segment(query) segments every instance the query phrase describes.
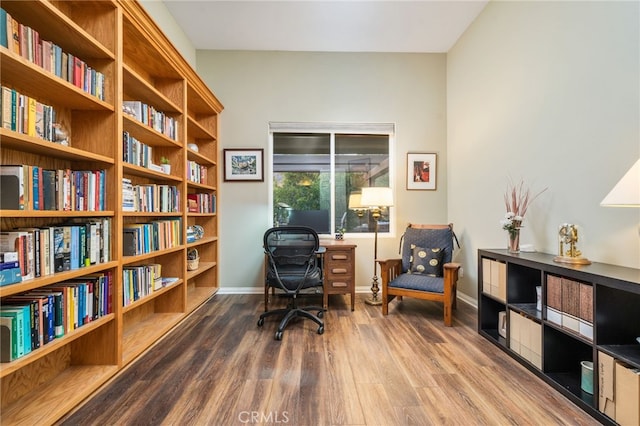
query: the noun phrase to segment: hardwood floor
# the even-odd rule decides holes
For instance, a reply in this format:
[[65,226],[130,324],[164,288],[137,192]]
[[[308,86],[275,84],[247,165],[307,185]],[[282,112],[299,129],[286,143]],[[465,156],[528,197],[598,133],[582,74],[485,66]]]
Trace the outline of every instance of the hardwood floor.
[[590,425],[599,424],[530,372],[477,334],[475,309],[459,301],[452,328],[443,327],[442,306],[432,302],[407,299],[392,302],[389,316],[382,317],[381,308],[364,304],[364,295],[357,295],[355,312],[350,311],[348,296],[331,296],[325,319],[325,333],[319,336],[312,321],[295,321],[288,326],[281,342],[273,339],[278,319],[269,317],[261,329],[255,324],[264,307],[261,295],[216,295],[158,344],[73,413],[60,423],[66,425],[244,425],[248,424],[337,425]]

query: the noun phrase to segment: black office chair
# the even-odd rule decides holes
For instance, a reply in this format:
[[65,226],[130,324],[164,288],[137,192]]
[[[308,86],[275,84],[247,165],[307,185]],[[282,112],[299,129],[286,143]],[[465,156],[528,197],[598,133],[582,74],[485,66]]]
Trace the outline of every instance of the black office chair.
[[[266,258],[265,285],[265,312],[260,315],[258,326],[263,326],[266,317],[274,315],[284,315],[275,334],[275,340],[281,340],[285,328],[292,319],[298,317],[308,318],[318,324],[317,334],[324,334],[323,314],[324,310],[321,306],[298,307],[298,299],[303,289],[322,288],[323,282],[323,273],[320,258],[322,251],[319,246],[319,239],[317,234],[313,229],[302,226],[284,226],[271,228],[265,232],[263,239],[263,246]],[[270,289],[280,290],[290,299],[286,308],[268,310],[268,294]],[[317,315],[313,315],[312,311],[317,311]]]

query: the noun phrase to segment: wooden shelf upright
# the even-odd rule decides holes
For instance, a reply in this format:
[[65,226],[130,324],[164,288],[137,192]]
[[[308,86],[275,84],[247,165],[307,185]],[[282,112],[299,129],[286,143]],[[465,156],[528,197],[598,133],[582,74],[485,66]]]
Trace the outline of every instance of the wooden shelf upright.
[[[15,125],[0,126],[0,164],[52,170],[103,171],[105,193],[98,194],[103,203],[100,209],[45,210],[31,205],[19,210],[0,210],[0,231],[10,231],[20,228],[50,228],[94,221],[109,224],[106,238],[109,255],[102,261],[70,270],[48,274],[0,287],[0,306],[4,308],[13,300],[93,276],[111,277],[104,312],[12,361],[0,363],[0,408],[2,424],[53,424],[130,363],[217,292],[218,286],[218,224],[217,209],[218,155],[218,118],[224,107],[136,1],[122,0],[97,1],[87,0],[3,0],[0,6],[16,24],[21,39],[32,40],[21,45],[0,46],[0,86],[55,109],[55,121],[69,134],[69,146],[52,142]],[[125,228],[168,221],[176,224],[160,246],[152,244],[145,252],[128,253],[123,233]],[[127,270],[153,264],[162,264],[162,276],[176,278],[171,283],[151,291],[139,292],[125,304],[132,286],[124,287]],[[155,196],[163,205],[124,212],[123,178],[135,186],[171,189],[173,207],[166,207],[166,197]],[[61,69],[48,69],[48,60],[58,61],[54,52],[65,58],[79,58],[86,83],[78,84]],[[145,164],[130,160],[124,138],[125,133],[152,152]],[[146,106],[143,120],[123,110],[124,103],[132,100]],[[199,268],[188,268],[187,253],[194,248],[199,254]],[[164,156],[172,166],[168,175],[147,164],[159,164]],[[194,242],[186,238],[195,225],[205,235]],[[196,195],[207,203],[190,212],[189,201]],[[54,45],[52,58],[38,54],[47,43]],[[95,81],[100,90],[90,90]],[[189,173],[197,166],[198,174]]]

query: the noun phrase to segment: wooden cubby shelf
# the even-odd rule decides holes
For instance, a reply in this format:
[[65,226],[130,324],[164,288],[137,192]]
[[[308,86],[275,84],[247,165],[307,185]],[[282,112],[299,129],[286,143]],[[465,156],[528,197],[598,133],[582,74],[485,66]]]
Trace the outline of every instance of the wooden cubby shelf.
[[[42,228],[69,227],[82,221],[86,225],[73,242],[86,244],[86,251],[74,250],[75,265],[61,272],[49,273],[0,287],[0,308],[8,314],[9,304],[33,303],[34,309],[41,309],[33,299],[62,287],[88,293],[92,287],[107,283],[109,289],[94,295],[97,308],[91,312],[86,303],[81,305],[68,293],[79,323],[56,337],[38,339],[30,348],[13,352],[0,365],[0,411],[3,424],[53,424],[120,372],[218,291],[218,216],[214,213],[188,213],[187,198],[189,193],[206,194],[196,200],[217,199],[218,166],[218,118],[224,107],[136,0],[95,1],[75,0],[3,0],[0,7],[13,19],[52,47],[54,62],[77,58],[72,63],[88,74],[94,72],[103,86],[83,88],[72,68],[50,67],[37,55],[30,57],[8,38],[7,46],[0,46],[0,84],[7,94],[32,98],[43,112],[54,110],[55,122],[68,135],[68,145],[50,142],[42,129],[18,125],[19,107],[14,118],[2,111],[0,162],[4,166],[22,165],[26,177],[33,170],[60,170],[54,179],[64,178],[64,172],[83,180],[97,177],[106,190],[99,193],[96,204],[104,210],[88,212],[79,181],[71,183],[73,189],[56,198],[54,210],[45,210],[32,199],[40,180],[25,182],[25,203],[0,206],[0,229],[4,232],[21,229],[35,239]],[[172,248],[134,256],[123,256],[124,228],[132,224],[177,219],[171,229],[181,236]],[[177,212],[123,212],[123,179],[131,180],[131,185],[162,185],[163,209]],[[124,101],[137,101],[156,110],[163,119],[155,128],[123,112]],[[176,280],[155,290],[146,283],[136,281],[136,293],[130,298],[132,277],[140,271],[160,270],[163,277]],[[142,147],[147,157],[126,163],[124,153],[130,160],[134,153],[124,150],[123,133],[139,141],[127,147]],[[199,163],[207,180],[199,184],[189,182],[186,171],[190,160]],[[187,227],[195,225],[202,227],[205,237],[194,243],[186,244]],[[187,270],[187,251],[196,247],[200,254],[199,268],[194,271]],[[95,240],[81,240],[81,235],[108,224],[109,232]],[[97,242],[110,255],[95,262],[90,244]],[[163,157],[169,160],[170,174],[156,171]],[[35,113],[26,111],[25,124],[35,122]],[[75,318],[55,305],[66,319]],[[18,319],[4,321],[10,328]],[[63,210],[70,205],[82,211]],[[196,143],[197,151],[187,145]]]

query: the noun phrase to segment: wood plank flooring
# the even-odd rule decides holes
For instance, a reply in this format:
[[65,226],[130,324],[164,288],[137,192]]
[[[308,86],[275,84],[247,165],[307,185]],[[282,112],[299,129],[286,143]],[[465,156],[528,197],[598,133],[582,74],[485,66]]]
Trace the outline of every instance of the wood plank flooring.
[[592,425],[599,424],[526,369],[476,333],[476,309],[460,302],[454,314],[454,327],[443,327],[442,306],[432,302],[408,299],[392,302],[388,317],[381,316],[381,308],[364,304],[364,295],[357,295],[355,312],[350,312],[348,296],[330,296],[329,310],[325,315],[325,333],[319,336],[312,321],[295,321],[288,326],[281,341],[273,340],[278,318],[268,318],[262,328],[257,327],[257,318],[264,308],[261,295],[216,295],[159,343],[60,423],[64,425],[244,425],[248,424],[293,425]]

